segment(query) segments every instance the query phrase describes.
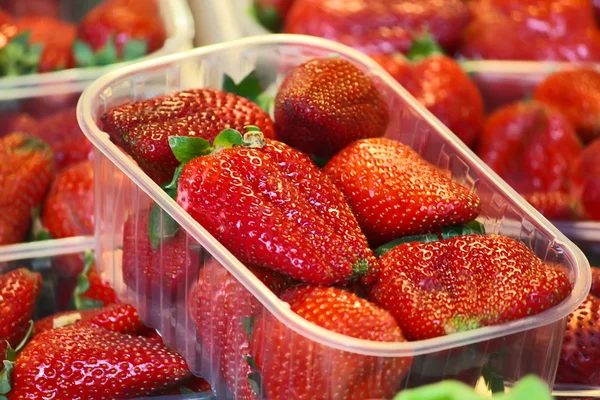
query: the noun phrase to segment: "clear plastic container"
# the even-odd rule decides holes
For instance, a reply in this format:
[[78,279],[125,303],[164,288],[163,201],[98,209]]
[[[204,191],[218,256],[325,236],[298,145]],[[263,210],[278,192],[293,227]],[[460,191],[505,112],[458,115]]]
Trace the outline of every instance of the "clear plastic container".
[[[124,62],[103,67],[76,68],[46,73],[0,78],[0,100],[14,98],[30,97],[39,94],[40,87],[47,92],[59,90],[82,90],[84,81],[88,82],[97,78],[109,70],[124,65]],[[194,37],[194,24],[189,7],[186,0],[157,0],[162,19],[167,35],[163,47],[152,53],[139,59],[143,60],[174,53],[191,48],[192,41]],[[89,2],[75,1],[70,1],[68,5],[75,7],[89,6]],[[71,14],[77,14],[75,9]]]
[[[285,328],[277,334],[286,343],[310,343],[314,352],[308,356],[320,354],[329,360],[339,356],[355,356],[357,361],[371,360],[374,369],[381,368],[393,358],[412,360],[412,365],[398,389],[448,378],[460,379],[473,385],[480,380],[482,369],[491,365],[499,372],[508,386],[530,372],[553,384],[567,315],[585,298],[590,286],[589,264],[580,250],[520,197],[370,58],[350,48],[318,38],[288,35],[268,35],[207,47],[138,64],[110,73],[96,81],[83,94],[78,105],[78,116],[82,129],[96,147],[96,250],[104,276],[112,283],[119,295],[135,304],[145,321],[160,331],[167,343],[182,352],[193,370],[208,379],[220,398],[235,397],[237,393],[228,392],[219,371],[220,348],[209,340],[200,341],[189,305],[195,294],[191,289],[199,274],[212,267],[208,308],[215,317],[225,312],[211,295],[218,290],[224,267],[243,285],[242,291],[254,298],[259,312],[268,319],[281,321]],[[98,125],[99,118],[106,111],[125,102],[145,99],[190,88],[211,87],[220,89],[224,72],[238,80],[255,68],[264,81],[272,82],[269,88],[274,93],[286,72],[303,61],[333,54],[349,59],[372,77],[393,111],[386,136],[408,144],[430,162],[451,172],[454,179],[478,193],[483,205],[479,219],[486,227],[487,232],[503,234],[521,240],[546,262],[562,264],[566,269],[574,288],[571,295],[559,305],[540,314],[498,326],[486,327],[432,339],[407,343],[383,343],[355,339],[328,331],[308,322],[292,312],[238,260],[194,220],[113,143]],[[175,290],[164,275],[150,277],[142,272],[139,260],[123,259],[124,237],[130,247],[142,251],[148,230],[142,221],[151,204],[156,204],[177,221],[185,244],[187,271],[180,276]],[[159,273],[166,272],[170,258],[168,252],[158,249],[151,258]],[[124,173],[123,179],[113,179],[120,171]],[[212,328],[206,320],[199,328]],[[282,364],[285,373],[294,373]],[[310,371],[314,373],[331,373],[326,371]]]

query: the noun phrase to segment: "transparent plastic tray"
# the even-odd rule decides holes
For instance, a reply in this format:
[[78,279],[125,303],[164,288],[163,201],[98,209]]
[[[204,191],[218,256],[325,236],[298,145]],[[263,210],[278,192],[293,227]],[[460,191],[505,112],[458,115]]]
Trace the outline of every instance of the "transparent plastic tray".
[[[82,82],[94,80],[109,70],[120,67],[126,63],[119,63],[103,67],[76,68],[46,73],[0,78],[0,99],[29,97],[40,93],[40,89],[48,93],[56,90],[55,86],[60,86],[63,91],[66,86],[71,90],[83,90]],[[139,59],[143,60],[165,55],[189,49],[194,38],[194,23],[186,0],[158,0],[160,13],[167,35],[163,47],[152,53]]]
[[[227,393],[218,369],[219,349],[198,339],[195,324],[188,312],[192,285],[203,268],[214,267],[213,290],[219,283],[217,277],[220,267],[229,271],[257,301],[262,315],[281,321],[286,327],[279,338],[285,342],[311,341],[315,350],[329,357],[350,353],[359,358],[373,356],[380,367],[391,358],[413,358],[412,366],[398,389],[447,378],[461,379],[474,385],[479,380],[483,363],[492,362],[508,385],[529,373],[535,373],[551,385],[554,379],[567,315],[583,301],[590,287],[589,264],[580,250],[520,197],[370,58],[350,48],[318,38],[289,35],[268,35],[207,47],[142,63],[109,73],[92,84],[83,94],[78,105],[78,118],[83,131],[97,148],[96,157],[96,254],[105,277],[112,283],[119,295],[136,305],[145,322],[159,330],[168,344],[181,351],[194,371],[206,377],[221,398],[234,397],[236,393]],[[432,339],[407,343],[384,343],[355,339],[328,331],[308,322],[294,313],[256,278],[251,272],[150,179],[98,126],[99,117],[108,110],[125,102],[141,100],[186,89],[205,87],[220,88],[224,72],[238,80],[255,68],[262,78],[273,82],[270,88],[273,92],[289,69],[308,59],[333,55],[349,59],[372,77],[393,111],[386,136],[408,144],[430,162],[451,172],[454,179],[478,193],[482,203],[482,212],[479,218],[488,232],[510,236],[522,241],[546,262],[563,264],[574,287],[571,295],[559,305],[540,314],[497,326],[486,327]],[[123,263],[124,236],[135,238],[132,247],[140,249],[148,231],[142,223],[133,223],[134,234],[123,235],[126,220],[138,221],[154,202],[178,222],[187,245],[186,263],[191,265],[174,293],[166,290],[163,276],[152,276],[152,287],[148,289],[148,276],[141,273],[125,282],[123,265],[135,271],[142,266],[136,261]],[[162,272],[169,261],[168,253],[159,251],[152,257]],[[124,172],[124,179],[113,179],[120,171]],[[222,311],[214,304],[214,314]],[[201,257],[196,251],[203,248]]]

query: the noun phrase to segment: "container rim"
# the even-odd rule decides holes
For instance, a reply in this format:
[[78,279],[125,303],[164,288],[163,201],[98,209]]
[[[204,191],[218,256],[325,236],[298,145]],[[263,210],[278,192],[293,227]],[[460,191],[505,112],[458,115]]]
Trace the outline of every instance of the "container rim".
[[[222,264],[279,320],[293,330],[309,339],[330,347],[350,352],[381,357],[405,357],[440,351],[500,337],[548,325],[567,316],[583,301],[589,290],[591,282],[589,263],[581,251],[532,207],[527,203],[510,187],[501,185],[503,181],[490,169],[447,128],[424,108],[372,59],[352,48],[324,39],[300,35],[275,34],[243,38],[235,41],[208,46],[127,66],[117,71],[113,71],[98,79],[87,88],[81,96],[77,107],[78,121],[84,133],[95,146],[198,241]],[[480,328],[436,338],[412,342],[377,342],[353,338],[329,331],[305,320],[290,310],[288,304],[280,300],[269,290],[238,260],[198,223],[194,220],[115,145],[110,140],[107,134],[99,129],[92,114],[92,107],[96,99],[115,82],[123,79],[189,59],[237,49],[246,49],[263,45],[293,45],[310,46],[342,55],[370,68],[371,72],[401,95],[408,104],[443,135],[458,152],[483,174],[498,183],[498,190],[519,205],[545,234],[554,238],[554,242],[564,248],[564,255],[575,267],[573,271],[575,278],[572,292],[567,299],[547,311],[505,324]]]
[[95,241],[93,236],[79,236],[60,239],[50,239],[48,240],[0,246],[0,262],[13,261],[36,258],[49,257],[60,255],[77,253],[86,251],[95,247]]

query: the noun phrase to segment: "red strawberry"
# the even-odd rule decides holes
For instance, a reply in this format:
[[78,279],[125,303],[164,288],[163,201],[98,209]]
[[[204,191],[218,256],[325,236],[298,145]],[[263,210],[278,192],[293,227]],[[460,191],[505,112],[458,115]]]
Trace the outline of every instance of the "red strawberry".
[[503,323],[539,313],[561,302],[570,294],[571,285],[566,275],[562,272],[545,266],[539,258],[523,244],[511,238],[495,235],[467,235],[440,241],[426,242],[411,242],[397,246],[381,257],[381,279],[372,287],[371,298],[375,303],[391,312],[408,340],[421,340],[445,335],[454,332]]
[[516,60],[594,61],[600,60],[600,33],[594,23],[589,0],[562,0],[558,1],[536,0],[515,1],[511,0],[484,0],[479,3],[474,14],[476,16],[464,32],[461,54],[469,58]]
[[106,306],[120,303],[115,291],[108,283],[104,281],[97,269],[94,260],[93,254],[89,253],[85,255],[85,264],[82,272],[77,279],[78,283],[75,292],[75,305],[78,310],[85,310],[95,308],[101,306]]
[[[13,18],[11,14],[13,13],[7,13],[4,9],[0,8],[0,26],[2,26],[13,23]],[[3,7],[5,7],[5,4],[1,3],[0,4]]]
[[6,348],[6,340],[14,349],[23,338],[28,330],[29,322],[32,318],[36,301],[41,289],[42,283],[41,276],[26,269],[22,268],[0,275],[0,354],[4,355]]
[[28,114],[18,112],[3,113],[0,117],[0,138],[14,132],[18,132],[33,135],[37,135],[39,127],[38,122]]
[[[72,108],[74,116],[76,106],[81,93],[76,92],[74,93],[61,93],[35,97],[24,99],[20,102],[20,110],[27,113],[35,118],[41,118],[53,115],[68,108]],[[45,126],[50,129],[55,128],[52,126]]]
[[[33,338],[17,356],[12,375],[12,389],[8,395],[8,399],[37,398],[88,399],[129,398],[149,395],[179,384],[190,376],[186,363],[179,354],[166,348],[163,344],[145,338],[121,334],[96,327],[85,327],[73,326],[47,331]],[[52,375],[50,371],[61,371]]]
[[220,131],[226,128],[241,129],[248,125],[255,125],[260,127],[268,138],[274,137],[273,122],[267,113],[254,103],[242,97],[216,89],[196,89],[118,107],[110,111],[102,117],[103,127],[117,144],[122,144],[125,149],[153,179],[160,183],[170,181],[179,163],[172,154],[168,140],[169,136],[196,136],[212,141]]
[[92,158],[93,150],[93,146],[83,133],[80,128],[77,120],[76,109],[72,107],[43,118],[39,122],[39,127],[37,135],[49,143],[54,151],[56,159],[57,168],[60,169],[82,161],[88,160]]
[[577,310],[570,314],[567,321],[567,327],[563,341],[556,379],[556,383],[564,383],[590,385],[596,386],[600,384],[600,377],[597,372],[600,355],[600,326],[597,322],[600,318],[600,298],[590,294]]
[[428,39],[414,42],[408,59],[400,55],[376,55],[372,57],[380,64],[422,104],[430,111],[465,143],[470,146],[475,143],[482,130],[484,121],[484,107],[482,97],[477,87],[456,61],[437,52],[435,47]]
[[437,230],[447,225],[458,224],[474,220],[480,211],[479,197],[460,184],[454,182],[432,165],[424,161],[416,152],[405,145],[388,138],[360,140],[348,146],[328,162],[323,171],[345,195],[363,231],[372,245],[378,245],[405,235]]
[[[159,14],[150,11],[157,9],[155,4],[150,5],[146,7],[147,12],[140,12],[140,5],[129,5],[123,1],[108,0],[102,3],[90,11],[79,25],[77,36],[79,41],[74,50],[77,64],[81,66],[101,65],[110,64],[123,60],[128,61],[156,51],[163,46],[166,37],[166,33]],[[80,52],[82,46],[86,49]],[[154,3],[152,0],[146,3]]]
[[325,157],[331,156],[350,143],[358,139],[372,137],[380,137],[384,135],[389,121],[388,109],[385,101],[370,78],[358,68],[346,60],[337,58],[311,60],[289,71],[280,87],[275,100],[275,125],[278,139],[307,153]]
[[[198,246],[192,238],[188,238],[187,234],[178,228],[171,238],[164,238],[157,243],[153,243],[149,235],[151,220],[151,213],[144,211],[130,217],[125,221],[123,236],[123,259],[122,270],[124,282],[139,294],[158,297],[162,296],[171,297],[183,294],[185,287],[183,286],[192,280],[192,276],[197,273],[201,259],[200,252],[193,246]],[[166,215],[157,219],[167,218]]]
[[60,0],[1,0],[0,5],[12,14],[17,17],[31,16],[60,18]]
[[[325,347],[292,331],[280,322],[271,313],[266,313],[257,318],[254,327],[251,350],[262,379],[266,394],[269,399],[357,399],[355,391],[368,381],[368,390],[364,390],[370,398],[391,398],[398,390],[404,376],[410,367],[412,360],[408,358],[379,358],[350,353]],[[281,300],[288,303],[291,310],[312,323],[334,332],[361,339],[384,342],[400,342],[405,340],[393,317],[386,311],[353,294],[337,288],[313,287],[304,286],[290,289],[281,295]]]
[[[266,267],[306,282],[324,285],[351,281],[377,269],[376,261],[341,194],[311,161],[308,156],[282,143],[264,139],[260,132],[249,132],[242,138],[238,131],[229,138],[230,131],[224,131],[215,141],[211,154],[195,158],[185,165],[178,182],[177,202],[197,221],[244,263]],[[188,157],[187,146],[182,146],[182,151],[178,158]],[[178,155],[179,149],[176,143],[173,151]]]
[[288,33],[305,34],[322,37],[340,42],[368,53],[390,53],[407,51],[412,41],[411,34],[429,31],[444,48],[450,51],[454,50],[460,41],[461,32],[468,22],[470,17],[467,7],[461,0],[354,0],[351,4],[344,0],[296,0],[287,17],[284,31]]
[[254,6],[256,14],[256,17],[261,24],[268,29],[274,32],[279,32],[283,26],[285,19],[295,0],[254,0]]
[[[258,399],[257,394],[253,392],[249,380],[253,370],[246,358],[249,357],[250,335],[253,319],[261,309],[258,300],[235,278],[215,260],[211,258],[200,271],[197,283],[191,291],[190,300],[190,316],[196,323],[196,329],[204,350],[220,373],[232,394],[238,399]],[[290,285],[290,280],[283,276],[271,271],[257,267],[249,267],[250,271],[256,275],[269,289],[278,294]]]
[[596,267],[591,267],[592,277],[592,282],[591,286],[590,293],[596,296],[600,296],[600,268]]
[[522,195],[537,211],[538,211],[547,218],[551,220],[571,220],[578,216],[578,208],[577,204],[571,196],[565,192],[555,191],[557,192],[536,192]]
[[538,102],[521,102],[509,105],[496,111],[488,118],[479,144],[478,153],[481,159],[520,193],[547,192],[567,190],[569,165],[581,152],[582,146],[571,124],[556,110]]
[[200,377],[192,376],[179,387],[177,388],[170,389],[164,392],[162,392],[157,396],[175,395],[179,395],[188,393],[192,392],[196,393],[209,392],[213,390],[210,385],[204,378]]
[[576,198],[580,199],[583,211],[584,217],[593,219],[600,220],[600,139],[597,139],[588,145],[578,157],[572,162],[570,170],[570,178],[571,194]]
[[7,136],[0,140],[0,245],[20,242],[25,239],[31,222],[32,209],[39,206],[49,186],[53,170],[53,153],[46,143],[36,138],[16,133]]
[[76,30],[75,25],[50,17],[25,17],[18,20],[16,24],[20,34],[24,34],[30,31],[29,43],[33,45],[40,44],[43,48],[38,64],[33,67],[33,70],[37,72],[47,72],[71,68],[74,66],[74,62],[71,47],[75,38]]
[[535,99],[539,101],[554,107],[565,115],[576,129],[583,140],[588,141],[600,135],[600,73],[590,69],[577,69],[558,72],[551,75],[542,82],[535,91]]
[[581,202],[585,215],[589,218],[593,220],[600,220],[600,177],[594,177],[588,181],[584,187],[581,197]]

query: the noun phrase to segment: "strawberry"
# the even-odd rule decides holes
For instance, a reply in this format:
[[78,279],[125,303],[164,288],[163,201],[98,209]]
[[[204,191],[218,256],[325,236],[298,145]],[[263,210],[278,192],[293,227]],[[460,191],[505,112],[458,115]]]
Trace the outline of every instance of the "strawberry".
[[[370,398],[391,398],[397,391],[412,362],[411,358],[377,358],[328,348],[294,332],[280,322],[271,313],[265,313],[257,318],[252,335],[251,351],[259,371],[266,394],[269,399],[357,399],[355,390],[359,389]],[[384,342],[400,342],[405,340],[399,327],[388,312],[353,294],[336,288],[302,286],[290,289],[280,296],[281,300],[287,302],[291,310],[310,322],[333,332],[360,339]]]
[[478,215],[480,208],[480,201],[478,196],[440,172],[437,168],[421,159],[417,153],[404,144],[385,138],[360,140],[348,146],[329,161],[323,171],[344,194],[370,244],[375,246],[402,236],[436,230],[446,225],[458,224],[472,220]]
[[463,43],[460,54],[468,58],[516,60],[590,61],[600,61],[600,33],[593,20],[593,15],[589,0],[562,0],[558,1],[536,0],[515,1],[511,0],[483,0],[477,4],[474,14],[476,16],[463,33]]
[[534,96],[536,100],[554,107],[565,115],[578,132],[583,141],[588,141],[600,135],[600,73],[591,69],[573,69],[554,73],[545,79],[537,88]]
[[479,143],[478,155],[511,186],[521,193],[548,192],[568,190],[568,173],[570,163],[580,154],[582,147],[574,129],[561,113],[552,108],[537,102],[519,102],[503,107],[489,116]]
[[[254,318],[261,309],[258,300],[235,278],[222,266],[215,260],[210,258],[200,270],[197,283],[192,289],[190,297],[190,317],[196,324],[197,332],[204,350],[220,373],[232,394],[238,399],[258,399],[257,394],[253,392],[250,381],[254,370],[245,358],[249,357],[250,337],[248,333],[251,329]],[[249,267],[250,271],[256,275],[270,290],[277,294],[290,285],[291,281],[287,277],[259,267]]]
[[340,58],[327,58],[308,61],[293,69],[287,74],[279,89],[275,101],[275,126],[278,139],[309,154],[325,157],[331,156],[353,141],[363,138],[384,136],[389,121],[388,108],[383,98],[370,78],[357,67],[348,61]]
[[600,221],[600,139],[596,139],[587,146],[576,159],[572,160],[569,179],[571,189],[571,193],[574,198],[580,199],[584,217]]
[[556,378],[557,383],[583,384],[596,386],[600,384],[600,376],[596,373],[600,356],[600,328],[597,323],[600,318],[600,298],[590,293],[586,299],[567,319],[567,326],[562,346]]
[[600,296],[600,268],[596,267],[591,267],[592,277],[592,282],[591,286],[590,293],[596,296]]
[[[167,36],[159,14],[151,11],[157,9],[155,4],[146,7],[146,12],[140,12],[140,2],[131,2],[136,4],[131,5],[123,1],[108,0],[100,4],[89,12],[80,23],[77,34],[78,39],[74,47],[75,58],[78,66],[106,65],[121,61],[129,61],[153,52],[162,47]],[[153,0],[145,3],[155,3]]]
[[578,216],[578,207],[571,195],[565,192],[556,191],[554,192],[537,192],[525,194],[523,196],[534,208],[547,218],[551,220],[571,220]]
[[4,354],[7,348],[6,341],[14,348],[24,337],[28,329],[29,322],[32,318],[36,301],[41,289],[42,283],[41,276],[26,269],[22,268],[0,275],[0,321],[0,354]]
[[4,7],[11,14],[17,17],[33,16],[42,17],[47,17],[60,18],[60,0],[4,0],[0,2],[0,6]]
[[[211,392],[212,390],[211,386],[205,379],[201,377],[192,376],[188,380],[183,383],[180,387],[170,389],[166,391],[160,393],[156,396],[177,395],[186,394],[190,393],[194,393]],[[178,397],[172,397],[176,399]]]
[[583,190],[581,197],[581,202],[585,215],[589,218],[593,220],[600,220],[600,177],[594,177],[587,182]]
[[74,299],[76,310],[86,310],[120,303],[115,291],[108,283],[104,281],[95,265],[94,257],[92,253],[86,253],[84,268],[82,272],[77,279],[77,287],[75,288]]
[[39,206],[49,186],[54,167],[52,151],[46,143],[36,138],[22,134],[16,133],[0,138],[0,245],[20,242],[25,239],[31,222],[32,209]]
[[456,61],[442,54],[439,47],[428,36],[423,39],[416,40],[408,54],[408,59],[400,55],[389,55],[383,54],[371,56],[382,66],[423,105],[430,111],[465,143],[470,146],[475,143],[483,127],[484,119],[484,107],[482,97],[477,87]]
[[[178,181],[177,202],[197,221],[244,263],[266,267],[309,283],[326,285],[351,281],[377,271],[376,261],[342,195],[311,161],[309,157],[282,143],[266,139],[253,127],[243,138],[238,131],[224,130],[215,140],[212,148],[204,139],[180,137],[171,138],[175,154],[184,164]],[[202,151],[203,156],[193,158],[188,149],[190,141]]]
[[453,332],[469,330],[479,327],[500,324],[542,312],[564,300],[570,294],[571,285],[566,275],[561,271],[546,267],[540,259],[522,243],[507,237],[495,235],[467,235],[439,241],[405,243],[394,248],[381,257],[381,279],[372,287],[371,298],[375,303],[391,312],[408,340],[421,340],[445,335]]
[[[8,13],[8,12],[1,8],[0,9],[0,27],[6,25],[13,24],[13,20],[12,13]],[[6,6],[2,3],[0,3],[4,8]]]
[[[150,212],[143,211],[138,214],[132,215],[125,222],[123,234],[123,262],[122,266],[123,280],[128,286],[140,294],[150,296],[163,296],[171,298],[183,293],[185,288],[183,285],[191,281],[192,275],[197,273],[201,259],[201,254],[193,246],[198,246],[193,239],[177,227],[172,236],[156,241],[148,235],[151,230],[166,230],[167,227],[156,226]],[[159,223],[163,216],[156,219]]]
[[287,17],[284,30],[286,33],[307,34],[337,41],[356,48],[367,53],[390,53],[407,51],[412,41],[412,34],[427,31],[448,51],[453,51],[459,43],[462,31],[470,19],[469,12],[466,5],[460,0],[385,0],[355,1],[349,7],[345,0],[296,0]]
[[27,113],[15,112],[7,112],[0,115],[0,120],[2,123],[0,126],[0,138],[14,132],[18,132],[36,136],[39,128],[38,122]]
[[[76,92],[74,93],[57,93],[49,95],[33,97],[22,100],[19,105],[19,109],[37,119],[53,115],[68,108],[72,108],[74,116],[76,112],[75,109],[81,93]],[[52,130],[53,126],[46,126]],[[54,122],[59,122],[55,120]]]
[[258,21],[266,28],[273,32],[279,32],[282,28],[287,15],[295,0],[254,0],[254,7],[253,11]]
[[102,117],[104,130],[110,134],[112,139],[126,150],[154,180],[160,183],[171,180],[174,170],[179,164],[170,149],[168,140],[169,136],[197,136],[212,141],[220,131],[226,128],[241,129],[247,125],[256,125],[263,129],[266,137],[274,137],[273,122],[267,113],[254,103],[242,97],[216,89],[197,89],[160,97],[140,102],[127,104],[113,109]]
[[68,311],[49,316],[35,322],[34,329],[34,334],[38,335],[48,330],[74,325],[81,326],[94,326],[119,333],[131,335],[143,335],[149,331],[143,324],[138,313],[133,306],[126,304],[114,304],[100,308],[84,311]]
[[[128,398],[146,396],[177,385],[190,376],[186,363],[179,354],[166,348],[163,344],[141,337],[126,335],[91,326],[73,326],[47,331],[33,338],[17,356],[12,373],[12,388],[8,395],[8,399],[37,398],[87,399]],[[52,375],[48,371],[61,371]]]

